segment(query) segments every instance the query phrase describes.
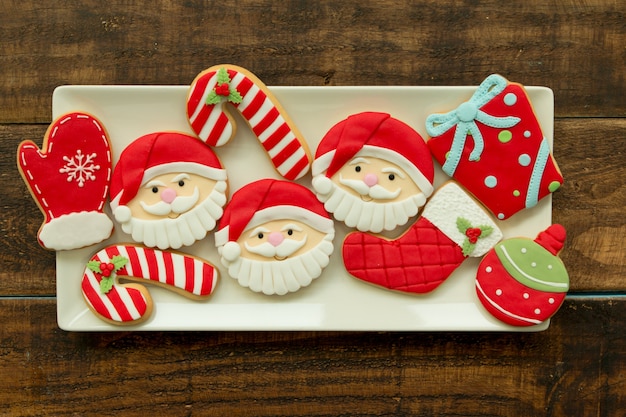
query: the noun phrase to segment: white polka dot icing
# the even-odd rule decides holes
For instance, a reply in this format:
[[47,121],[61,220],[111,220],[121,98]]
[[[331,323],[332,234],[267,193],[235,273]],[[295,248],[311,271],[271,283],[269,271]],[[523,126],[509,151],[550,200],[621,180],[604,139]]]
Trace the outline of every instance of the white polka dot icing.
[[538,315],[541,313],[541,310],[538,308],[534,310],[534,313]]
[[527,130],[523,132],[523,136],[526,138],[530,138],[531,134],[531,132]]
[[504,98],[504,102],[507,106],[511,106],[515,104],[517,101],[517,96],[513,93],[507,93]]
[[496,293],[497,296],[501,296],[503,293],[504,292],[500,289],[497,289],[495,293]]
[[531,157],[527,154],[521,154],[518,159],[518,163],[522,166],[529,166],[531,162]]
[[493,271],[491,270],[493,270],[491,266],[487,266],[485,269],[486,272],[489,273]]
[[531,296],[527,293],[523,293],[523,298],[525,299],[529,299],[530,297]]
[[485,178],[484,183],[487,187],[492,188],[494,188],[497,184],[497,178],[494,176],[490,175]]
[[526,248],[522,248],[521,251],[521,253],[525,253],[523,254],[527,253],[527,249]]

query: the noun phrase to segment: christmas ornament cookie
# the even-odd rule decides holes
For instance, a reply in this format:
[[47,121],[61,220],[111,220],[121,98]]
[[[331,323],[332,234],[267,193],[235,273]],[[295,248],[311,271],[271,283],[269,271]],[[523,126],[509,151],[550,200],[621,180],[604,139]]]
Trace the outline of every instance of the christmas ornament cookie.
[[348,273],[361,280],[391,290],[409,293],[426,293],[432,291],[442,284],[467,257],[480,257],[490,250],[502,237],[502,233],[489,214],[470,196],[454,182],[450,181],[439,188],[425,206],[422,215],[404,234],[393,240],[381,236],[360,232],[353,232],[347,235],[344,241],[342,251],[344,264]]
[[312,184],[318,198],[335,219],[343,222],[349,227],[376,233],[406,224],[418,211],[433,191],[434,168],[431,155],[422,137],[411,127],[385,113],[366,112],[353,115],[333,126],[326,134],[318,146],[312,168],[313,180]]
[[507,239],[497,245],[484,257],[479,266],[476,277],[476,291],[479,299],[488,312],[502,322],[515,326],[530,326],[542,323],[556,313],[563,302],[569,287],[569,279],[567,271],[558,254],[562,249],[566,236],[566,231],[560,224],[554,224],[538,235],[536,239],[522,238]]
[[94,117],[88,114],[77,112],[63,115],[54,121],[46,131],[41,151],[33,141],[24,141],[18,146],[17,159],[18,168],[32,195],[45,217],[44,222],[38,232],[39,243],[46,249],[55,250],[69,250],[87,246],[106,240],[113,232],[113,223],[103,211],[111,176],[111,152],[110,143],[104,126]]
[[230,105],[238,110],[257,137],[278,173],[287,180],[295,180],[305,175],[309,170],[311,158],[307,145],[300,132],[288,116],[285,110],[261,80],[244,68],[232,65],[216,65],[200,73],[192,83],[187,101],[187,117],[192,128],[199,138],[212,146],[223,146],[235,135],[236,125],[233,117],[229,112]]
[[115,167],[111,183],[111,208],[115,218],[121,225],[124,232],[130,234],[133,240],[158,249],[177,248],[190,245],[206,236],[207,232],[213,230],[223,213],[223,207],[227,199],[227,174],[218,158],[210,148],[193,137],[182,133],[170,132],[158,132],[139,137],[124,149]]
[[431,114],[426,121],[426,129],[431,138],[427,144],[435,158],[442,166],[444,172],[458,181],[490,210],[500,220],[507,219],[520,210],[535,206],[539,200],[557,190],[563,182],[563,177],[551,153],[548,141],[541,128],[523,85],[509,82],[501,76],[495,74],[486,78],[469,100],[450,112],[443,114]]
[[334,223],[312,192],[305,187],[292,182],[270,179],[264,179],[249,184],[234,193],[226,208],[215,236],[215,242],[221,257],[221,261],[228,269],[228,274],[243,286],[255,292],[261,292],[267,295],[283,295],[307,286],[321,275],[323,269],[328,265],[330,256],[333,250]]
[[[175,292],[187,298],[201,300],[212,294],[219,278],[219,272],[213,265],[201,259],[179,253],[158,250],[135,245],[118,244],[106,247],[91,257],[85,268],[81,284],[83,296],[91,310],[101,319],[113,324],[126,325],[139,323],[150,317],[153,309],[153,302],[149,292],[143,284],[153,284]],[[121,279],[131,283],[119,283]]]

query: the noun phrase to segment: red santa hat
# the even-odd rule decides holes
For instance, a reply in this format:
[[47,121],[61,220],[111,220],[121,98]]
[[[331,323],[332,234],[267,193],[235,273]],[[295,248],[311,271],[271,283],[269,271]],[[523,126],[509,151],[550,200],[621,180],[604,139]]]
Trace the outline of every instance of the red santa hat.
[[193,136],[176,132],[157,132],[140,137],[127,146],[122,153],[114,169],[111,181],[110,191],[111,207],[116,220],[123,223],[129,220],[131,215],[130,209],[125,205],[135,197],[141,186],[156,176],[168,173],[193,173],[211,179],[219,181],[227,179],[227,175],[215,153],[206,145]]
[[393,163],[403,169],[418,186],[427,198],[433,192],[434,169],[431,155],[422,136],[411,127],[386,113],[372,112],[363,112],[351,116],[332,127],[322,139],[317,149],[312,169],[315,189],[319,192],[325,193],[323,188],[331,188],[323,185],[328,182],[316,177],[323,173],[327,179],[331,177],[350,160],[357,156],[370,157],[376,157]]
[[221,254],[227,260],[232,261],[238,258],[240,254],[240,247],[235,241],[241,236],[244,231],[273,220],[291,219],[307,225],[323,233],[334,233],[334,224],[323,206],[309,189],[299,184],[283,180],[269,179],[262,179],[246,185],[233,194],[231,200],[226,207],[215,235],[215,243],[217,247],[222,247]]

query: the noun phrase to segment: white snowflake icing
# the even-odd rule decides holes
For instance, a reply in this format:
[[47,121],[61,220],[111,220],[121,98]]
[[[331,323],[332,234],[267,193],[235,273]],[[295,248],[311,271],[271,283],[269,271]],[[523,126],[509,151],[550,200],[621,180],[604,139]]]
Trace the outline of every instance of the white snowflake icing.
[[67,163],[58,171],[61,173],[68,173],[67,182],[77,181],[79,187],[83,187],[86,180],[96,180],[95,171],[100,169],[100,166],[93,163],[93,162],[97,155],[94,153],[87,155],[83,155],[81,150],[77,150],[77,154],[71,158],[64,156],[63,159]]

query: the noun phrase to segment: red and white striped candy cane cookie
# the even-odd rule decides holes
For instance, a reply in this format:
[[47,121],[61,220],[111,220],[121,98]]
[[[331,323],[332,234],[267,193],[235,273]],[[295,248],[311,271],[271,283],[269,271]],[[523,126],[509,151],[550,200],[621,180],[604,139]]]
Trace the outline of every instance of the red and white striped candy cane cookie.
[[[218,269],[209,263],[198,258],[179,253],[148,248],[136,245],[119,244],[106,247],[91,257],[84,272],[82,283],[82,293],[90,309],[101,319],[114,324],[136,324],[150,317],[153,307],[152,299],[147,289],[139,282],[158,285],[192,299],[202,299],[212,294],[219,277]],[[134,282],[121,284],[120,278]]]
[[248,123],[269,156],[277,172],[286,179],[293,180],[300,178],[308,172],[312,158],[306,142],[281,105],[261,80],[244,68],[232,65],[225,64],[212,67],[200,73],[192,83],[187,100],[187,117],[192,128],[199,138],[211,146],[223,146],[236,134],[236,123],[224,104],[230,103],[237,109]]

